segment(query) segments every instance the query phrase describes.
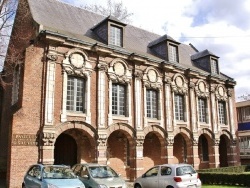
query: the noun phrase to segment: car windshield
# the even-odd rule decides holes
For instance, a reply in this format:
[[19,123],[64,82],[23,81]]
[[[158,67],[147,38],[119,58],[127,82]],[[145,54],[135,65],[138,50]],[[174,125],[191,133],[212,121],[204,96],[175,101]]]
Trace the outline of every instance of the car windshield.
[[197,172],[192,168],[194,167],[191,166],[183,166],[176,168],[176,175],[179,176],[187,174],[191,174],[191,175]]
[[107,166],[92,166],[94,167],[89,167],[89,170],[92,177],[97,178],[103,178],[114,177],[118,177],[118,174],[111,168]]
[[43,178],[46,179],[73,179],[77,178],[69,167],[65,166],[46,166],[43,171]]

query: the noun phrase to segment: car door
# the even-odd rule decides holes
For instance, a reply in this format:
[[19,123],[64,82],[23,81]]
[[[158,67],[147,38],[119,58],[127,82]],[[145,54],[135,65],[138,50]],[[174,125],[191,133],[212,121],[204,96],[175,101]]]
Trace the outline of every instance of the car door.
[[159,181],[158,176],[159,166],[155,166],[157,167],[154,167],[150,169],[143,175],[141,183],[143,188],[158,188]]
[[169,185],[173,185],[171,186],[175,187],[175,183],[173,177],[174,177],[174,173],[171,167],[167,166],[161,166],[159,174],[159,188],[165,188]]
[[39,165],[35,165],[31,167],[27,173],[24,180],[26,188],[38,188],[42,187],[41,174],[41,169]]

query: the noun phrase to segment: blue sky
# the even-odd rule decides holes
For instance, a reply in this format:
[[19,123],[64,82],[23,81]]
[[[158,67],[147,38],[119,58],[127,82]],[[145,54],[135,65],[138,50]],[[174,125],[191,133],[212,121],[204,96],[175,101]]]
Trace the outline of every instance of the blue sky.
[[[147,0],[142,1],[136,0],[112,0],[118,2],[122,2],[129,12],[133,13],[131,25],[156,33],[160,35],[167,34],[179,41],[187,44],[191,43],[200,51],[207,49],[216,55],[220,57],[219,62],[220,71],[236,80],[237,84],[235,88],[236,92],[236,99],[239,100],[239,97],[243,95],[250,94],[250,87],[248,83],[250,80],[250,10],[250,0],[206,0],[153,0],[155,1]],[[60,0],[76,6],[83,6],[87,4],[100,4],[104,6],[106,5],[106,0]]]

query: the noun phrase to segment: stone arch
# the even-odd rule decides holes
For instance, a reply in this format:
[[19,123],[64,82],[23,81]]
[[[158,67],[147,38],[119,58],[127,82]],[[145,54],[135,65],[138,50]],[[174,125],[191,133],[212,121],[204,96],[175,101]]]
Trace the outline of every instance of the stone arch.
[[190,138],[188,139],[193,140],[193,135],[192,130],[191,132],[188,128],[184,127],[180,127],[178,131],[178,129],[175,129],[174,133],[174,137],[175,136],[180,133],[185,139]]
[[127,137],[129,141],[130,144],[134,143],[135,133],[136,131],[129,125],[125,123],[115,123],[111,125],[107,128],[107,137],[109,137],[112,132],[119,130],[123,132]]
[[203,129],[199,131],[199,136],[201,136],[203,134],[207,135],[205,136],[207,137],[208,135],[208,138],[215,141],[215,135],[211,130],[207,128],[203,128]]
[[166,139],[168,136],[166,135],[168,135],[166,131],[161,127],[157,125],[150,125],[152,126],[148,126],[144,128],[143,133],[144,131],[144,135],[145,137],[148,133],[152,132],[156,133],[156,134],[158,137],[161,143],[161,144],[165,144]]
[[86,132],[88,137],[94,139],[89,139],[91,140],[91,145],[95,146],[94,140],[96,140],[98,138],[98,134],[96,130],[90,125],[84,122],[78,121],[67,121],[55,127],[55,139],[62,133],[68,130],[73,129],[77,129],[81,131],[85,131]]
[[220,136],[224,135],[231,141],[233,141],[233,137],[231,133],[227,130],[225,130],[225,129],[221,131],[221,135]]

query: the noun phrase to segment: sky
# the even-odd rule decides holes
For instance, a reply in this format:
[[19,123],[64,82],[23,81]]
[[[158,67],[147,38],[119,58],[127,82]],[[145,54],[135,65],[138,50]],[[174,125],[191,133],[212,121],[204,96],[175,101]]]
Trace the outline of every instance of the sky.
[[[179,42],[187,44],[191,43],[194,46],[200,51],[207,49],[214,54],[220,57],[219,60],[219,68],[221,72],[234,79],[237,84],[235,88],[236,96],[236,100],[238,101],[242,100],[242,96],[250,96],[250,10],[250,0],[173,0],[119,0],[111,0],[117,2],[122,2],[129,12],[133,13],[131,25],[162,35],[167,34]],[[106,0],[60,0],[76,6],[81,6],[93,4],[99,4],[106,7]]]

